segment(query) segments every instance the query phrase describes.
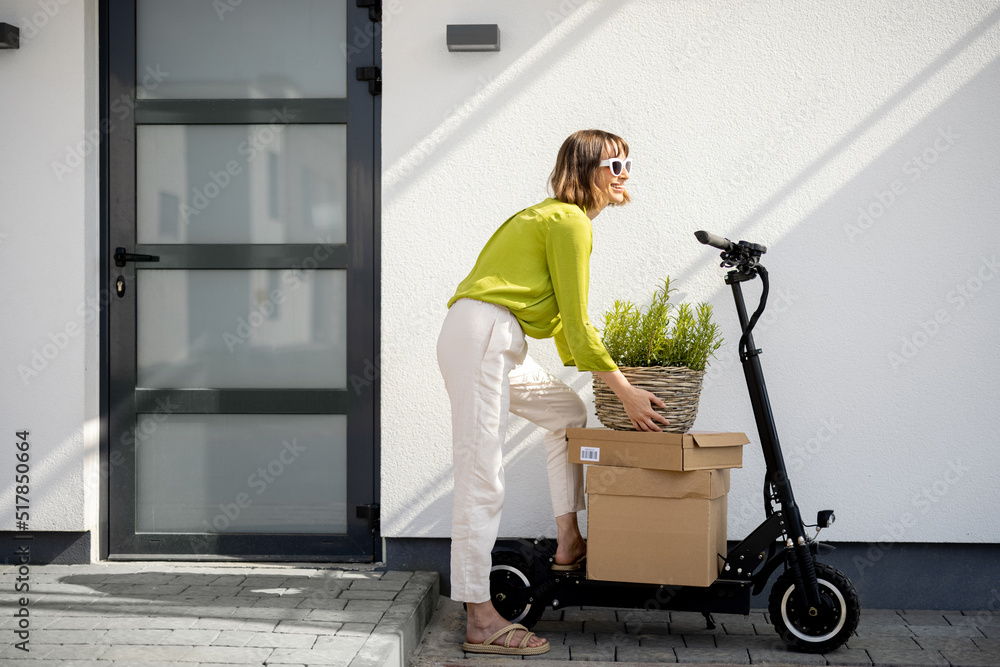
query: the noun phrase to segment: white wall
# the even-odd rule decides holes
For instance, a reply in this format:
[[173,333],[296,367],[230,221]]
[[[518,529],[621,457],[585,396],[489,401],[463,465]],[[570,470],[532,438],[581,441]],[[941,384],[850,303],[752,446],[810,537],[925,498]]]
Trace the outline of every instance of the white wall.
[[[97,2],[6,0],[0,7],[0,20],[21,28],[21,49],[0,51],[0,126],[4,127],[0,165],[0,265],[4,282],[2,306],[4,327],[0,327],[0,369],[0,429],[5,445],[0,453],[0,471],[14,471],[14,431],[30,430],[30,529],[38,531],[83,531],[95,526],[98,488],[96,473],[98,393],[98,330],[96,318],[87,315],[97,293],[98,201],[96,137],[85,134],[97,126],[98,70]],[[14,530],[14,489],[12,475],[4,474],[0,487],[0,530]]]
[[[730,538],[742,537],[759,522],[763,463],[736,350],[738,323],[714,253],[694,241],[698,228],[767,245],[773,305],[756,333],[773,406],[797,496],[808,520],[817,509],[836,508],[839,522],[824,535],[836,541],[1000,542],[1000,525],[982,511],[1000,502],[997,333],[1000,328],[1000,224],[1000,2],[959,0],[804,3],[539,0],[486,3],[426,1],[387,3],[383,40],[382,529],[384,536],[447,536],[451,527],[450,408],[435,362],[435,343],[447,301],[491,233],[510,214],[545,197],[545,180],[563,138],[576,129],[599,126],[627,138],[636,161],[629,207],[606,211],[595,220],[590,313],[595,322],[615,298],[642,299],[668,273],[687,296],[713,303],[728,340],[708,376],[696,429],[746,430],[752,438],[730,494]],[[508,491],[502,536],[554,535],[539,431],[512,417],[506,459]],[[498,23],[502,32],[501,53],[448,53],[444,41],[448,23]],[[589,375],[560,367],[551,341],[531,341],[531,354],[590,399]]]

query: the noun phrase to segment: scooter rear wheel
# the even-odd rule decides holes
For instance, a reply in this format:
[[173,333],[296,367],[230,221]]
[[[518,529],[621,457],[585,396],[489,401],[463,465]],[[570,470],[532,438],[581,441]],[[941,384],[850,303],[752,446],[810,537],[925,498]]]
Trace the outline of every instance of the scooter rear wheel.
[[792,572],[788,569],[778,578],[772,588],[769,600],[769,612],[772,624],[783,641],[796,650],[812,653],[824,653],[834,650],[844,644],[857,627],[860,616],[860,603],[858,594],[849,579],[839,569],[817,562],[815,566],[821,601],[821,607],[815,616],[810,616],[799,600]]
[[519,623],[529,628],[539,620],[544,610],[544,605],[537,597],[530,567],[527,561],[520,554],[509,551],[498,551],[493,553],[490,577],[490,591],[493,604],[500,615],[513,623]]

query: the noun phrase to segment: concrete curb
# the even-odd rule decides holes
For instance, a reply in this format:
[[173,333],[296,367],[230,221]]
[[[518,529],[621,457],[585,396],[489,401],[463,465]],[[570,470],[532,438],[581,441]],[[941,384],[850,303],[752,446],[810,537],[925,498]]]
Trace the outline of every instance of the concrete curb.
[[424,631],[431,619],[440,594],[440,581],[437,572],[415,572],[393,601],[392,607],[385,613],[351,663],[349,667],[406,667],[420,644]]

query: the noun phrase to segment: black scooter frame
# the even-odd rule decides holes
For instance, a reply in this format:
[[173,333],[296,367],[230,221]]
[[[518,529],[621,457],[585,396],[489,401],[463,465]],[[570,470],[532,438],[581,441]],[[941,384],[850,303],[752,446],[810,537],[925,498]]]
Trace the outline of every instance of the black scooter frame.
[[[734,243],[732,252],[723,252],[723,266],[736,267],[726,275],[726,283],[731,286],[743,335],[740,342],[740,355],[766,467],[764,490],[765,520],[725,556],[721,574],[711,586],[703,587],[628,583],[585,579],[584,571],[557,573],[549,569],[556,545],[547,539],[522,544],[520,549],[534,569],[533,581],[539,582],[532,593],[531,603],[560,608],[579,605],[676,610],[703,612],[713,628],[709,613],[749,614],[751,597],[763,590],[773,572],[784,563],[791,570],[801,602],[812,616],[819,612],[821,601],[815,570],[815,554],[821,549],[832,551],[832,546],[822,545],[806,537],[798,506],[795,501],[779,442],[759,358],[761,351],[754,346],[752,330],[766,305],[768,282],[766,269],[758,263],[764,247],[742,242],[738,248]],[[764,284],[760,302],[752,317],[748,318],[741,284],[759,276]]]

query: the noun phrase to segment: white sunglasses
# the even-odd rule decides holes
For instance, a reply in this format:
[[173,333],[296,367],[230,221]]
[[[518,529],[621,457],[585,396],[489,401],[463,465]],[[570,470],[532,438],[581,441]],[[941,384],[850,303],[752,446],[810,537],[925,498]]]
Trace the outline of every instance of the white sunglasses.
[[604,167],[609,167],[611,172],[615,176],[619,176],[624,171],[631,173],[632,169],[632,160],[630,157],[624,159],[615,157],[603,160],[599,163],[599,166]]

